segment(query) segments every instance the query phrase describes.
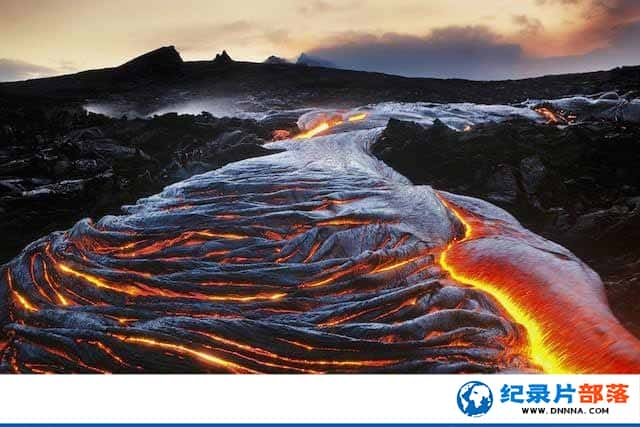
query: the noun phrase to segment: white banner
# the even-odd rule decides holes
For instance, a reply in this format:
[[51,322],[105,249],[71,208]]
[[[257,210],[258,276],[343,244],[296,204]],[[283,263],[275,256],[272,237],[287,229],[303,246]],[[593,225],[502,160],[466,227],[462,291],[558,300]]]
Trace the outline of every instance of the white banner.
[[504,423],[640,423],[640,376],[575,375],[337,375],[317,376],[263,375],[256,376],[204,375],[11,376],[3,375],[0,390],[0,422],[96,423],[179,422],[219,423],[223,422],[322,423],[350,422],[373,423],[499,422]]

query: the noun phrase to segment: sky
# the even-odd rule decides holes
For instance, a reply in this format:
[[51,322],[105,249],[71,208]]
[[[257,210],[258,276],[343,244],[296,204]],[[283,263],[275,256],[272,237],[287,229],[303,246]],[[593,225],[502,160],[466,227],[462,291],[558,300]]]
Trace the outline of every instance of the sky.
[[469,78],[481,80],[525,77],[546,74],[609,69],[617,66],[640,64],[640,0],[340,0],[224,0],[109,0],[0,0],[0,81],[17,80],[119,65],[136,56],[161,46],[174,45],[185,60],[210,59],[225,48],[234,59],[259,62],[272,55],[294,60],[302,52],[328,60],[340,67],[412,76]]

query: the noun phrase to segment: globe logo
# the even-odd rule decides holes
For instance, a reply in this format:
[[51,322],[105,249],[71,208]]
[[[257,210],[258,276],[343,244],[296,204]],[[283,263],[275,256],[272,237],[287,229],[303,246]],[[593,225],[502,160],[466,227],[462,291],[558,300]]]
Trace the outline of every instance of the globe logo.
[[479,417],[484,415],[491,409],[493,402],[493,395],[490,388],[484,383],[477,381],[471,381],[464,384],[459,390],[457,396],[457,403],[460,410],[466,415],[472,417]]

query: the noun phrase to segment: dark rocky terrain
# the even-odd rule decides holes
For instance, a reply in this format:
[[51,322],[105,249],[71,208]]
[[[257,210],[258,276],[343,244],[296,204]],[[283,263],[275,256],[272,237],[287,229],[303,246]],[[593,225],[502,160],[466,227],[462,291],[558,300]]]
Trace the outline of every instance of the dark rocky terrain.
[[546,99],[581,93],[586,94],[615,90],[622,93],[640,90],[640,66],[616,68],[608,71],[550,76],[518,80],[496,81],[474,81],[454,79],[408,78],[377,73],[343,70],[297,64],[236,62],[225,52],[211,61],[183,61],[173,45],[155,50],[118,67],[84,72],[57,77],[0,84],[0,96],[11,96],[46,98],[58,101],[85,103],[90,99],[126,103],[141,113],[150,113],[170,102],[178,102],[196,97],[225,97],[248,98],[260,104],[279,107],[322,106],[354,106],[383,101],[472,102],[489,104],[520,102],[529,98]]
[[62,108],[51,105],[24,105],[13,103],[0,106],[0,232],[3,236],[3,243],[0,247],[0,263],[6,262],[28,243],[51,231],[68,228],[79,219],[85,217],[97,218],[110,213],[119,213],[121,205],[134,203],[137,199],[158,192],[165,186],[193,175],[217,168],[230,162],[261,155],[268,151],[260,145],[271,138],[271,129],[254,121],[229,118],[217,119],[205,113],[197,116],[169,114],[145,120],[112,119],[101,115],[88,113],[75,106]]
[[456,132],[438,122],[430,129],[411,122],[392,120],[372,148],[374,154],[417,184],[429,184],[436,188],[484,199],[502,207],[514,215],[528,228],[567,247],[587,262],[603,276],[613,310],[636,335],[640,335],[640,312],[637,305],[628,302],[640,300],[640,168],[640,127],[634,123],[590,122],[561,128],[519,119],[504,122],[480,125],[467,132]]

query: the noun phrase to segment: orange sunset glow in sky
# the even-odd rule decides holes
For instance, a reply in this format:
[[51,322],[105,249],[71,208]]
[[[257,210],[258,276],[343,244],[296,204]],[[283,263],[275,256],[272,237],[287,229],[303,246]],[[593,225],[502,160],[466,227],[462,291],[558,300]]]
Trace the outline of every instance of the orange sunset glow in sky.
[[371,0],[364,2],[348,0],[209,1],[203,0],[171,1],[167,0],[137,1],[114,0],[107,2],[87,0],[0,0],[3,11],[0,15],[0,81],[68,73],[89,69],[118,65],[135,56],[163,45],[175,45],[185,60],[210,59],[225,48],[235,60],[261,61],[272,55],[294,60],[302,51],[328,60],[342,68],[363,69],[415,76],[489,78],[606,68],[635,63],[639,48],[634,41],[640,33],[640,2],[625,0],[455,0]]

